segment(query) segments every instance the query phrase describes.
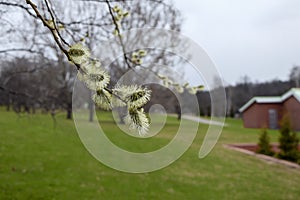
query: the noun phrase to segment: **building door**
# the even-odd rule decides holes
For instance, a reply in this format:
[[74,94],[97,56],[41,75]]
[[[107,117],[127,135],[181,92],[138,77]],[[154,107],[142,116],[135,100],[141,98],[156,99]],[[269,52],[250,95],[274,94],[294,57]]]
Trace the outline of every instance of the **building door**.
[[278,127],[278,115],[277,110],[273,109],[269,109],[269,128],[272,129],[277,129]]

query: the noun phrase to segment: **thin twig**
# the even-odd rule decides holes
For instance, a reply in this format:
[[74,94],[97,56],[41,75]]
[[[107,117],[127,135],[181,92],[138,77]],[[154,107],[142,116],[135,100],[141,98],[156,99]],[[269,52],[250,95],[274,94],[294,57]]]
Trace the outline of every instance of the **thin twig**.
[[106,0],[106,3],[108,7],[109,11],[110,14],[112,19],[115,26],[115,28],[118,34],[118,39],[119,37],[120,44],[122,48],[123,54],[125,61],[125,62],[129,69],[133,69],[134,68],[130,65],[129,61],[129,58],[127,57],[126,50],[122,37],[120,34],[120,30],[117,22],[113,13],[112,6],[111,8],[110,1],[108,0]]
[[54,27],[54,30],[55,28],[57,34],[61,41],[67,45],[68,46],[70,46],[64,39],[61,35],[58,28],[56,24],[56,21],[57,17],[52,7],[51,8],[47,0],[44,0],[48,11],[50,14]]
[[20,4],[14,3],[4,2],[0,2],[0,5],[11,6],[18,7],[24,10],[30,15],[35,18],[37,18],[37,16],[36,16],[32,13],[30,12],[30,8],[27,7]]
[[111,23],[105,23],[101,24],[97,23],[91,23],[80,21],[68,22],[68,23],[60,21],[57,22],[63,25],[63,26],[67,26],[78,25],[78,24],[82,25],[91,26],[100,27],[114,25]]
[[[106,0],[76,0],[74,1],[88,2],[105,3],[107,3]],[[110,0],[110,2],[121,2],[130,1],[134,1],[132,0]]]
[[[107,3],[106,0],[73,0],[75,1],[88,2],[103,3]],[[109,2],[114,3],[122,3],[127,2],[140,1],[138,0],[109,0]],[[159,4],[161,4],[167,7],[172,7],[166,3],[162,0],[145,0],[148,1],[153,2]]]
[[23,96],[30,98],[32,98],[32,96],[26,93],[17,92],[3,87],[4,86],[0,86],[0,90],[7,92],[10,94],[14,95]]
[[23,51],[31,53],[42,54],[42,52],[38,51],[32,50],[32,47],[31,49],[21,48],[11,48],[13,49],[8,49],[0,50],[0,54],[3,53],[14,52],[16,52],[21,51],[19,52]]
[[[54,29],[49,25],[45,19],[40,13],[36,5],[30,0],[26,0],[26,3],[31,6],[34,11],[39,19],[42,21],[43,25],[47,27],[50,31],[55,41],[59,48],[65,55],[68,59],[69,61],[73,61],[72,60],[68,52],[61,43],[59,38]],[[74,64],[77,68],[78,71],[80,69],[80,65],[75,63]]]

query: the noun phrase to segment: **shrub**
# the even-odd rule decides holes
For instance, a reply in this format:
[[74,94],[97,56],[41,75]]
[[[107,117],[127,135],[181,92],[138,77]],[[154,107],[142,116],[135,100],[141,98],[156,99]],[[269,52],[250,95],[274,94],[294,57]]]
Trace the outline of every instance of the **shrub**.
[[268,136],[267,129],[265,128],[263,128],[259,138],[258,147],[259,148],[255,151],[258,153],[267,155],[271,156],[274,155],[274,151],[273,153],[272,148],[270,144],[270,137]]
[[296,133],[291,131],[290,121],[288,117],[289,116],[284,116],[282,120],[281,119],[281,124],[279,142],[280,143],[279,145],[280,151],[278,155],[279,158],[294,162],[298,162],[299,158],[300,160],[300,155],[298,149],[299,140],[296,134]]

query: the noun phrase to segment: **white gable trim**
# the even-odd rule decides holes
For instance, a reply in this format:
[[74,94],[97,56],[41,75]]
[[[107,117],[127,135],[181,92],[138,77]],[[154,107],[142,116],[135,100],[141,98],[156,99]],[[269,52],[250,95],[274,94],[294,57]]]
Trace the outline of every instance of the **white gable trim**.
[[239,113],[240,111],[241,113],[248,109],[252,104],[257,103],[263,104],[264,103],[281,103],[288,99],[289,98],[293,96],[296,98],[299,103],[300,103],[300,88],[293,88],[280,97],[254,97],[251,99],[243,106],[239,109]]

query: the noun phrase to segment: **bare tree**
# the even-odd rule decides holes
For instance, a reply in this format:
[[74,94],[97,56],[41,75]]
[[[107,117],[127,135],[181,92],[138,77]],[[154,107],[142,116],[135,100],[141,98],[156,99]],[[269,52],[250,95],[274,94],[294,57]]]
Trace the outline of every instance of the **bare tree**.
[[294,82],[295,87],[300,87],[300,66],[295,66],[291,69],[289,77],[290,81]]
[[[74,64],[79,73],[86,73],[79,62],[74,60],[74,53],[80,51],[76,45],[83,41],[90,50],[102,41],[114,37],[120,42],[112,44],[109,49],[114,50],[117,44],[122,51],[122,58],[116,60],[108,67],[112,78],[110,82],[115,83],[122,74],[130,69],[134,69],[138,66],[159,76],[163,70],[159,68],[143,66],[140,60],[134,59],[134,52],[132,52],[132,43],[139,42],[145,45],[145,38],[138,35],[130,34],[127,39],[121,34],[128,29],[149,27],[164,28],[180,31],[181,19],[179,12],[172,6],[164,1],[120,1],[116,2],[95,0],[70,1],[42,0],[35,3],[30,0],[23,1],[7,2],[0,2],[0,6],[17,8],[22,9],[27,16],[23,26],[33,30],[27,32],[21,37],[23,41],[28,41],[25,48],[15,49],[11,51],[43,52],[41,56],[58,63],[57,65],[61,67],[62,71],[57,70],[63,78],[60,79],[61,88],[57,92],[61,92],[66,95],[64,99],[67,102],[65,108],[70,116],[70,104],[68,100],[71,94],[69,85],[73,82],[74,78],[67,77],[65,64],[67,60]],[[169,66],[174,66],[178,60],[174,59],[173,55],[167,52],[147,49],[148,53],[146,60],[153,63],[158,63]],[[112,89],[105,85],[105,88],[100,88],[108,93],[112,94]],[[155,41],[156,35],[148,35],[154,39],[148,41]],[[55,93],[50,92],[52,99],[55,99]],[[100,95],[102,91],[98,90],[95,95]],[[58,50],[62,53],[63,57],[57,54]],[[106,66],[104,57],[101,61]],[[10,52],[10,50],[6,49],[2,52]],[[59,95],[63,100],[64,95]],[[140,106],[133,109],[139,110]],[[41,28],[42,24],[46,29]],[[87,55],[85,51],[82,55]],[[91,56],[89,60],[94,60]],[[138,113],[136,111],[129,113]],[[19,34],[22,35],[21,29]]]

